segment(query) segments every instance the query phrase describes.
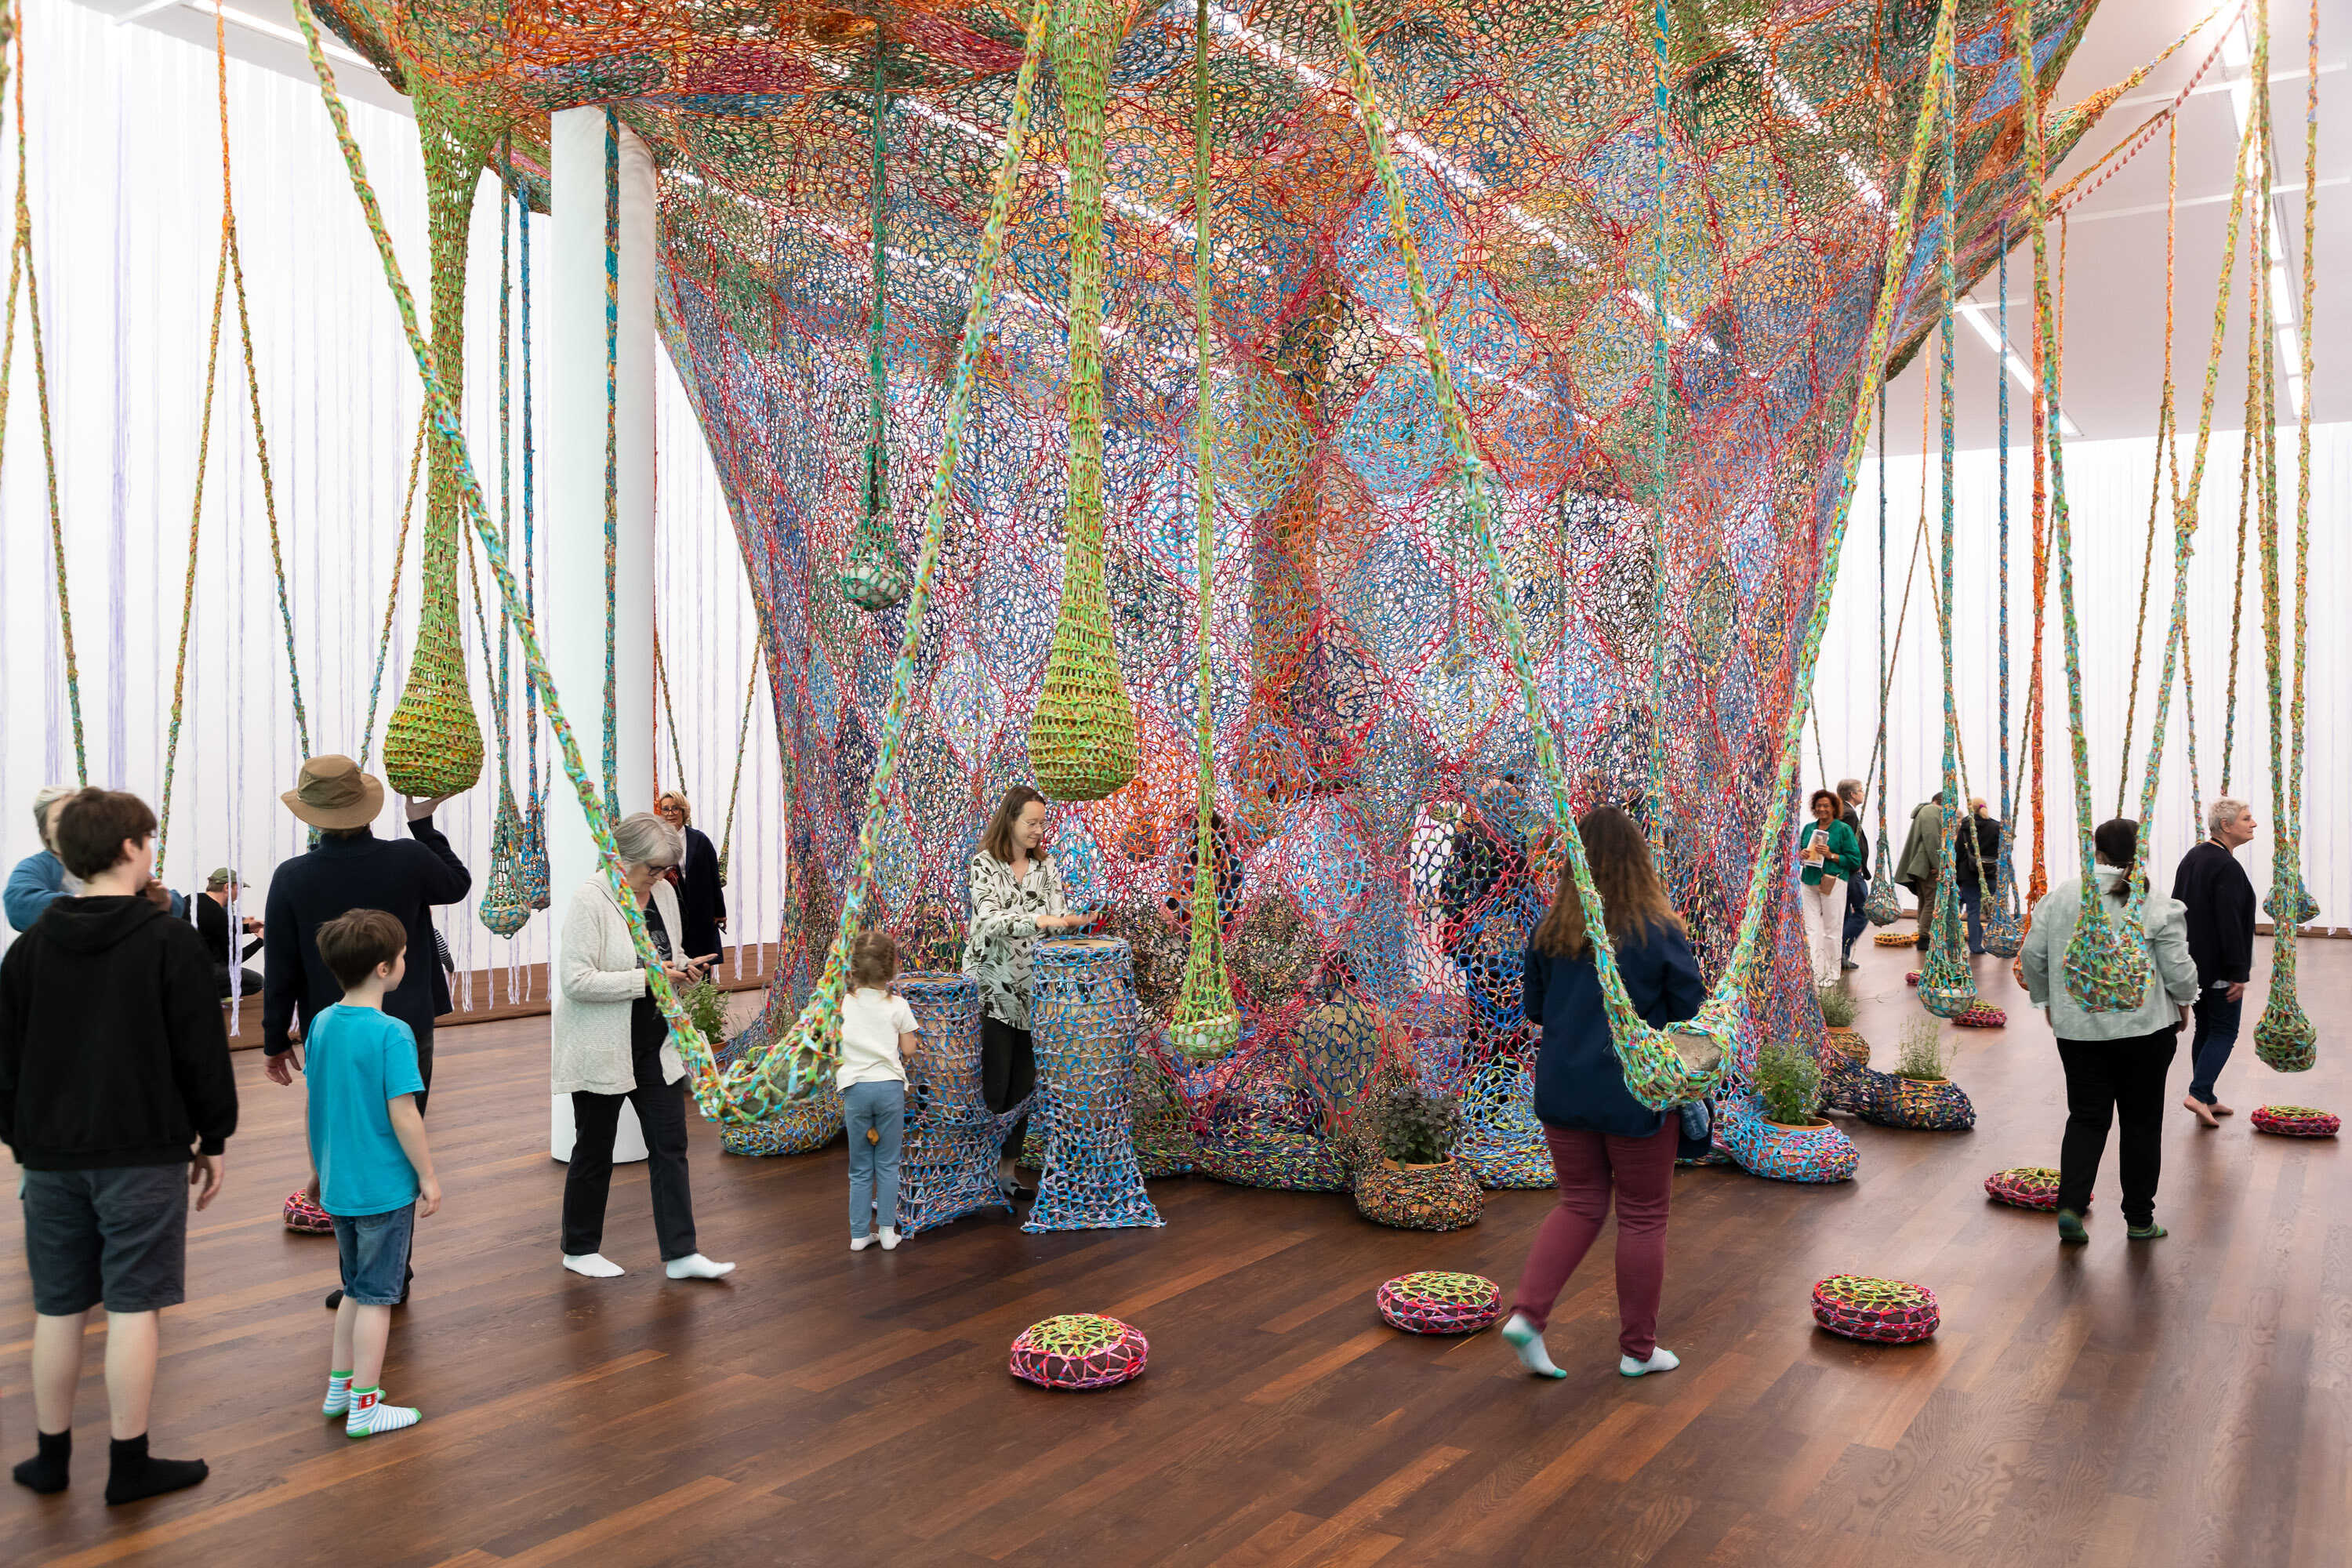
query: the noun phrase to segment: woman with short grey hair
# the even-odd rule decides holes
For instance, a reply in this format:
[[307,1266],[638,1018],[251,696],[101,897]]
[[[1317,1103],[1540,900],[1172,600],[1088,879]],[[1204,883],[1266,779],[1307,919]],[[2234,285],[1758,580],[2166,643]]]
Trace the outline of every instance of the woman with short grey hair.
[[52,900],[79,892],[79,881],[68,874],[54,849],[55,816],[78,791],[76,786],[55,784],[42,787],[34,796],[31,809],[41,849],[19,861],[8,877],[5,890],[5,911],[9,923],[19,932],[28,931]]
[[[554,966],[551,1027],[552,1089],[572,1099],[576,1134],[565,1183],[562,1241],[564,1268],[588,1278],[613,1278],[625,1271],[600,1253],[621,1102],[631,1102],[646,1136],[656,1237],[669,1279],[717,1279],[733,1270],[733,1263],[714,1263],[698,1249],[688,1180],[683,1066],[653,997],[622,906],[601,873],[579,884],[567,907]],[[684,956],[677,900],[663,873],[677,862],[682,849],[676,830],[654,813],[638,813],[623,819],[613,834],[631,901],[639,909],[663,972],[675,986],[699,980],[709,959]]]

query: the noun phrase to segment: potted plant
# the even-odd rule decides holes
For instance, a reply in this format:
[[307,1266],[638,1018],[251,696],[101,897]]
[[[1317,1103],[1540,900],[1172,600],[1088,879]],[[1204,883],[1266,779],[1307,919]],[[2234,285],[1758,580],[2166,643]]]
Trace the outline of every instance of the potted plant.
[[1817,988],[1816,994],[1831,1050],[1858,1065],[1866,1065],[1869,1056],[1869,1046],[1853,1026],[1859,1007],[1853,994],[1841,986],[1831,984]]
[[1964,1091],[1948,1079],[1948,1058],[1937,1019],[1919,1016],[1906,1024],[1898,1047],[1895,1072],[1887,1074],[1863,1068],[1864,1091],[1854,1108],[1864,1119],[1882,1125],[1915,1130],[1959,1131],[1973,1127],[1974,1109]]
[[1777,1127],[1798,1131],[1827,1124],[1818,1114],[1820,1097],[1820,1068],[1813,1057],[1790,1044],[1774,1044],[1759,1048],[1754,1075],[1767,1121]]
[[1857,1152],[1843,1132],[1819,1114],[1822,1086],[1822,1068],[1809,1047],[1786,1043],[1760,1047],[1750,1073],[1758,1096],[1755,1103],[1736,1102],[1725,1110],[1717,1137],[1740,1167],[1772,1179],[1801,1183],[1832,1183],[1850,1179],[1857,1164]]
[[1371,1145],[1377,1153],[1360,1169],[1355,1186],[1356,1205],[1367,1218],[1400,1228],[1447,1231],[1476,1223],[1484,1201],[1474,1173],[1452,1152],[1465,1129],[1465,1121],[1457,1099],[1407,1079],[1394,1082],[1367,1108]]
[[681,1009],[703,1037],[715,1058],[727,1043],[726,995],[712,978],[706,976],[691,985],[677,989],[677,995]]

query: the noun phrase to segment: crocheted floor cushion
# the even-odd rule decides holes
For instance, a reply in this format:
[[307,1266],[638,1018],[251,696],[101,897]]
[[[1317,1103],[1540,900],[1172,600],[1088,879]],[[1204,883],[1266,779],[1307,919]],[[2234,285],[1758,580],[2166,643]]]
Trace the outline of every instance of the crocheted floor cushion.
[[1874,942],[1877,946],[1893,948],[1901,947],[1913,947],[1916,945],[1916,937],[1913,931],[1886,930],[1874,932]]
[[1384,1281],[1376,1290],[1376,1303],[1381,1318],[1392,1327],[1409,1332],[1425,1334],[1454,1334],[1475,1332],[1492,1325],[1503,1313],[1499,1284],[1478,1275],[1447,1271],[1416,1271]]
[[2000,1171],[1986,1178],[1983,1186],[1989,1197],[2017,1207],[2053,1213],[2057,1208],[2056,1196],[2059,1179],[2059,1171],[2049,1167],[2016,1167]]
[[1921,971],[1913,970],[1906,973],[1906,984],[1916,987],[1919,984],[1921,977]]
[[1951,1017],[1956,1026],[1974,1028],[1993,1028],[2005,1027],[2006,1015],[2004,1010],[1979,1001]]
[[2340,1117],[2313,1108],[2285,1105],[2267,1105],[2257,1108],[2251,1115],[2252,1123],[2257,1130],[2282,1136],[2321,1138],[2336,1136],[2340,1129]]
[[1484,1205],[1476,1174],[1465,1160],[1454,1159],[1431,1166],[1402,1166],[1376,1158],[1357,1173],[1354,1194],[1357,1207],[1364,1217],[1393,1227],[1432,1231],[1454,1230],[1476,1224]]
[[1839,1275],[1818,1281],[1812,1291],[1812,1312],[1819,1325],[1843,1337],[1877,1343],[1910,1343],[1930,1338],[1939,1324],[1939,1312],[1934,1293],[1924,1286],[1878,1278]]
[[1142,1373],[1148,1359],[1149,1343],[1139,1331],[1112,1317],[1083,1313],[1053,1317],[1030,1326],[1011,1345],[1009,1369],[1013,1375],[1045,1388],[1080,1390],[1105,1388],[1128,1381]]
[[755,1123],[721,1127],[721,1147],[728,1152],[742,1156],[765,1157],[812,1152],[825,1147],[844,1131],[844,1110],[838,1091],[828,1080],[808,1098],[787,1101],[773,1117]]
[[318,1205],[309,1201],[300,1189],[289,1195],[284,1204],[283,1217],[285,1228],[299,1234],[312,1235],[332,1235],[333,1227],[331,1216]]

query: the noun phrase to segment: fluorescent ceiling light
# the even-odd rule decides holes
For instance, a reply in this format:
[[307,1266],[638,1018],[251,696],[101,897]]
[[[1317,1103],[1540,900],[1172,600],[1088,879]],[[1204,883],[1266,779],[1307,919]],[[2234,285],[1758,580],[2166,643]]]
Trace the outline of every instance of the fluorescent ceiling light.
[[[1967,321],[1979,338],[2001,363],[2013,381],[2031,396],[2037,390],[2030,365],[2005,342],[1986,307],[1972,301],[1964,301],[1956,306],[1956,313]],[[2061,435],[2069,438],[2079,437],[2082,432],[2061,407],[2053,406]]]

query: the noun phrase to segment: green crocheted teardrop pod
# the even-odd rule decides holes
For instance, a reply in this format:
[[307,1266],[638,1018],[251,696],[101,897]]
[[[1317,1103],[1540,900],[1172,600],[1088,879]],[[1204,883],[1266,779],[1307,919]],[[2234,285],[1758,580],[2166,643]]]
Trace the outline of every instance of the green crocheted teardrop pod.
[[2137,1008],[2146,997],[2150,976],[2149,959],[2141,935],[2121,917],[2100,910],[2096,900],[2103,897],[2095,887],[2087,887],[2084,905],[2064,955],[2064,979],[2070,994],[2087,1013],[2117,1012]]
[[2258,1058],[2276,1071],[2290,1072],[2308,1070],[2315,1065],[2317,1031],[2293,994],[2283,994],[2274,985],[2272,999],[2253,1032]]
[[836,581],[845,598],[868,613],[887,610],[904,601],[912,586],[912,574],[898,541],[887,498],[887,388],[885,353],[887,314],[887,175],[885,159],[887,94],[886,51],[878,43],[875,48],[871,117],[870,242],[872,282],[868,330],[868,423],[861,520]]
[[522,875],[528,832],[510,789],[501,786],[499,806],[493,824],[490,855],[478,912],[482,925],[495,935],[510,938],[525,927],[532,911]]
[[1139,748],[1134,711],[1116,658],[1104,575],[1102,322],[1104,270],[1104,120],[1109,65],[1118,40],[1120,15],[1108,0],[1066,0],[1055,12],[1052,47],[1066,121],[1069,231],[1068,343],[1068,471],[1063,597],[1027,742],[1037,787],[1058,800],[1092,800],[1107,796],[1135,777]]
[[[470,788],[480,777],[485,748],[466,679],[458,588],[458,536],[463,504],[456,457],[440,439],[428,439],[428,505],[420,561],[420,612],[416,644],[403,696],[387,723],[383,752],[386,780],[395,791],[413,796],[444,795]],[[437,368],[452,399],[462,395],[465,289],[473,195],[494,139],[492,129],[421,84],[413,100],[427,177],[432,338]]]

